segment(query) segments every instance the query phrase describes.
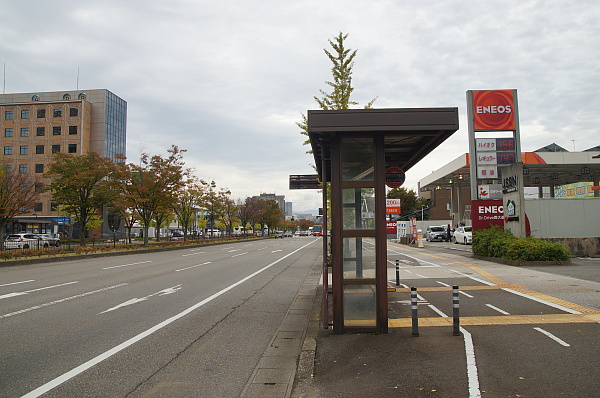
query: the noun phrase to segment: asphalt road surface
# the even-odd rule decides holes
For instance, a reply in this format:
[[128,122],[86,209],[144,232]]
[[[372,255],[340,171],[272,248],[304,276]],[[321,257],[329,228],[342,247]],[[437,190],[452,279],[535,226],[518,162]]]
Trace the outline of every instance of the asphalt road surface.
[[[566,397],[600,397],[600,283],[596,282],[600,269],[599,259],[575,261],[571,266],[516,267],[475,259],[470,256],[470,246],[439,243],[425,243],[425,249],[388,243],[388,280],[395,286],[395,261],[399,264],[400,288],[388,294],[389,333],[384,335],[366,333],[334,335],[329,331],[319,331],[314,376],[296,385],[294,397],[445,397],[528,397],[543,398]],[[453,335],[453,288],[456,284],[459,291],[459,335]],[[413,337],[411,287],[417,287],[418,337]],[[363,243],[363,254],[373,250],[373,243],[365,239]],[[581,268],[589,278],[581,279],[567,274],[581,274]]]
[[[236,243],[173,251],[0,268],[0,397],[133,397],[158,374],[192,346],[198,355],[193,383],[199,388],[198,397],[235,397],[239,396],[315,260],[321,256],[320,240],[312,238],[288,238]],[[156,396],[169,396],[169,391],[156,386]]]

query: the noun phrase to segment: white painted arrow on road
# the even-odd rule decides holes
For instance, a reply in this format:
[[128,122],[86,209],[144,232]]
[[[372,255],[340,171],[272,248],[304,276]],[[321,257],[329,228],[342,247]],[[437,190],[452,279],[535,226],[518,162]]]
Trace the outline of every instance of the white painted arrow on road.
[[161,296],[175,293],[176,292],[181,289],[182,284],[180,284],[173,287],[165,289],[160,291],[141,298],[134,298],[120,304],[116,306],[99,313],[98,315],[101,314],[113,311],[120,308],[124,307],[141,302],[145,301],[150,298],[154,296]]

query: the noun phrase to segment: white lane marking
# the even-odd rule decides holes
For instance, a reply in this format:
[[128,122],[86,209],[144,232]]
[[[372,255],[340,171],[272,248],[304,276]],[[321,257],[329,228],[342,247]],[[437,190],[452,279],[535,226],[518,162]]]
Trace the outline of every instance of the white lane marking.
[[[416,261],[417,261],[418,264],[413,266],[423,267],[424,266],[420,265],[421,263],[430,264],[430,267],[440,267],[440,265],[411,256],[407,254],[388,249],[388,251],[410,258]],[[407,261],[405,260],[400,260],[403,261]]]
[[213,263],[211,262],[206,262],[204,263],[203,263],[187,267],[180,269],[175,270],[175,272],[179,272],[181,271],[190,269],[202,266],[205,265]]
[[197,255],[199,254],[203,254],[206,252],[195,252],[191,253],[182,255],[182,257],[191,256]]
[[50,289],[52,288],[59,287],[72,284],[79,283],[79,281],[72,281],[74,282],[70,282],[56,285],[39,288],[20,292],[9,293],[4,295],[0,295],[0,299],[3,299],[18,296],[25,295],[33,292]]
[[273,250],[272,253],[280,252],[283,250],[279,249],[277,250]]
[[534,327],[534,330],[536,330],[544,334],[550,338],[557,342],[561,345],[566,347],[570,347],[570,344],[569,344],[552,334],[553,333],[548,332],[545,330],[538,327]]
[[175,293],[176,292],[181,289],[181,284],[165,289],[141,298],[134,298],[104,311],[96,315],[98,315],[113,311],[120,308],[124,307],[141,302],[145,301],[154,296],[161,296]]
[[448,318],[448,316],[436,307],[432,305],[429,305],[427,306],[439,315],[444,318]]
[[248,252],[245,252],[241,253],[231,256],[231,258],[232,258],[245,255],[249,253]]
[[466,330],[462,327],[460,327],[464,339],[465,349],[467,368],[468,382],[469,398],[474,398],[481,397],[480,386],[479,388],[478,372],[476,363],[474,346],[471,334]]
[[149,261],[145,261],[141,262],[127,264],[115,266],[101,268],[104,270],[107,270],[112,269],[126,267],[134,265],[144,264],[146,263],[150,263],[152,262],[150,259]]
[[490,304],[484,304],[487,306],[492,309],[497,311],[505,315],[509,315],[511,314]]
[[429,279],[429,277],[419,274],[414,274],[422,278]]
[[135,336],[107,351],[95,357],[24,395],[22,398],[36,398],[92,367],[110,357],[168,325],[185,316],[245,282],[249,280],[268,269],[279,262],[319,240],[314,240],[295,250],[242,279],[225,288],[174,316]]
[[1,284],[0,287],[15,285],[20,284],[33,282],[36,280],[27,280],[25,281],[13,282],[11,283]]
[[575,314],[582,314],[581,312],[562,306],[548,301],[531,296],[527,294],[523,293],[507,288],[502,288],[502,290],[518,295],[549,306],[559,309],[568,313]]
[[241,250],[239,249],[231,249],[233,250],[228,250],[229,253],[235,252]]
[[446,287],[450,287],[451,286],[445,283],[440,281],[436,281],[436,283],[441,284],[441,285]]
[[459,293],[464,295],[469,298],[473,298],[475,297],[467,293],[462,291],[463,290],[459,290]]
[[464,273],[452,269],[448,269],[452,272],[456,273],[460,275],[468,278],[475,281],[491,286],[493,286],[496,284],[494,283],[480,279]]
[[121,283],[123,284],[116,285],[77,295],[54,301],[47,303],[42,304],[32,307],[14,312],[2,315],[0,315],[0,319],[6,318],[17,315],[25,313],[30,311],[39,309],[47,307],[53,305],[80,298],[97,293],[102,292],[116,288],[128,285],[128,283]]

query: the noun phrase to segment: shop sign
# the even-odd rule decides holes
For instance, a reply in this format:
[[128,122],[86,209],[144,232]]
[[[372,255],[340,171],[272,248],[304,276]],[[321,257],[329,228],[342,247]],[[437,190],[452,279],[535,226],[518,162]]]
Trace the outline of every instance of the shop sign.
[[513,90],[486,90],[484,91],[473,91],[473,103],[474,131],[481,131],[515,130],[515,119],[514,114],[515,110]]

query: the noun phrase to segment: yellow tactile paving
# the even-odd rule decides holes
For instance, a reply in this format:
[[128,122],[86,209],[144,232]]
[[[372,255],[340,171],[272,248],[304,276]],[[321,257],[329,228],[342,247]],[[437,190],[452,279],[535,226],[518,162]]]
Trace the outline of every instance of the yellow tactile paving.
[[[416,252],[420,252],[422,255],[466,266],[496,285],[490,286],[483,285],[467,286],[459,286],[459,290],[463,291],[474,290],[509,289],[582,313],[582,315],[570,314],[546,315],[502,316],[486,317],[460,317],[461,324],[468,325],[470,321],[472,325],[495,325],[518,324],[545,323],[587,323],[600,322],[600,311],[595,310],[544,294],[529,290],[522,286],[509,284],[500,278],[474,265],[467,262],[453,260],[445,257],[422,252],[417,249],[410,248],[406,251]],[[405,319],[389,319],[389,327],[407,327],[411,325],[411,318]],[[431,319],[428,324],[423,323],[423,325],[436,326],[448,326],[448,321],[452,318],[424,318]],[[452,290],[452,287],[439,287],[419,287],[418,292],[445,291]],[[409,292],[411,289],[401,288],[396,288],[396,292]],[[421,325],[423,321],[419,318],[419,324]],[[408,326],[404,324],[408,321]]]
[[[519,315],[497,316],[465,317],[460,317],[460,326],[488,326],[511,325],[538,324],[594,323],[600,322],[600,313],[592,315],[557,314],[539,315]],[[453,326],[453,318],[449,317],[447,318],[437,317],[433,318],[419,318],[419,326],[428,327]],[[393,328],[412,327],[412,318],[401,318],[399,319],[389,319],[388,326]]]

